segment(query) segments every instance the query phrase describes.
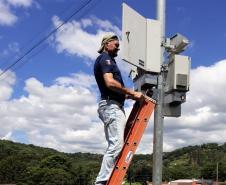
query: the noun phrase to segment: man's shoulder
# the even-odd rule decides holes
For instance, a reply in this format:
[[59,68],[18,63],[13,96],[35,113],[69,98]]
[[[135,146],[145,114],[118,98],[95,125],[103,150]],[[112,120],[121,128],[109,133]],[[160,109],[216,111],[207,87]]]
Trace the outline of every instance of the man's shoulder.
[[97,57],[96,62],[109,61],[107,60],[112,61],[111,57],[109,56],[110,55],[104,52],[103,52]]

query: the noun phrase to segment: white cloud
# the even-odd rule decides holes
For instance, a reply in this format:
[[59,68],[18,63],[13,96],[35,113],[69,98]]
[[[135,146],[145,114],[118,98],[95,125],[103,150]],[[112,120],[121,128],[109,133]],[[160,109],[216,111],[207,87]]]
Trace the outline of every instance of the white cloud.
[[121,31],[117,26],[113,25],[110,21],[106,20],[102,20],[97,18],[98,17],[93,16],[91,19],[93,23],[94,22],[100,29],[102,29],[108,32],[113,32],[119,36],[121,35]]
[[[90,152],[103,153],[106,147],[106,143],[104,135],[103,126],[97,115],[97,95],[95,82],[93,76],[81,72],[79,73],[57,78],[53,84],[49,86],[45,85],[37,79],[33,78],[27,79],[24,88],[28,95],[15,99],[10,99],[15,81],[15,75],[0,85],[9,88],[8,92],[1,91],[0,112],[0,119],[1,125],[0,134],[0,138],[16,140],[15,133],[22,130],[26,137],[28,143],[30,143],[41,146],[50,147],[66,152]],[[165,118],[164,127],[164,151],[170,151],[180,147],[205,143],[210,142],[216,142],[221,143],[226,141],[226,116],[225,97],[226,83],[223,76],[226,63],[226,59],[208,67],[199,67],[191,71],[191,91],[189,92],[187,102],[182,105],[182,116],[179,118]],[[153,138],[153,115],[139,147],[138,152],[143,153],[148,153],[152,152]],[[133,103],[130,102],[126,109],[127,117]]]
[[[13,72],[9,71],[8,72],[4,74],[6,75],[3,74],[0,78],[0,87],[1,91],[0,92],[0,101],[4,101],[10,99],[11,96],[13,92],[12,86],[15,84],[15,74]],[[2,70],[0,70],[0,73],[2,73]]]
[[0,1],[0,25],[4,25],[8,26],[12,25],[16,22],[18,18],[11,12],[10,7],[6,4],[3,3],[3,1]]
[[71,76],[69,77],[60,77],[56,79],[57,84],[62,85],[69,86],[69,85],[85,87],[88,88],[94,85],[96,85],[96,82],[93,76],[88,76],[87,74],[83,73],[78,73],[76,74],[71,74]]
[[[226,67],[226,59],[218,62],[211,66],[207,67],[201,66],[195,69],[191,70],[191,83],[190,92],[188,93],[187,102],[182,105],[182,116],[179,118],[165,118],[164,123],[164,151],[171,151],[178,148],[190,145],[196,145],[211,142],[221,143],[226,142],[226,134],[225,136],[226,128],[226,101],[226,97],[224,92],[226,92],[226,83],[225,79]],[[153,120],[149,124],[138,150],[140,152],[149,153],[152,151],[153,141]]]
[[83,28],[85,28],[93,25],[92,21],[89,19],[82,19],[81,21]]
[[9,140],[12,136],[12,132],[7,133],[4,137],[0,138],[3,140]]
[[[41,82],[34,78],[26,80],[24,89],[27,91],[28,96],[23,96],[19,98],[6,101],[0,103],[0,120],[2,124],[0,134],[0,138],[9,139],[13,139],[14,131],[23,130],[29,143],[37,145],[55,148],[59,150],[68,152],[91,151],[102,152],[104,146],[102,142],[104,141],[104,136],[102,130],[102,125],[99,120],[96,113],[97,106],[96,99],[96,94],[93,93],[94,89],[93,76],[82,73],[78,74],[73,74],[69,77],[60,77],[56,80],[56,84],[50,86],[46,86]],[[87,83],[85,86],[79,83],[81,82]]]
[[[56,48],[59,53],[64,52],[82,57],[86,57],[92,60],[94,60],[97,56],[98,55],[97,51],[100,45],[102,38],[105,34],[110,32],[120,34],[119,28],[111,24],[109,21],[105,20],[101,20],[97,18],[92,18],[90,19],[84,19],[80,21],[82,22],[72,21],[67,23],[56,33],[54,41],[55,41],[56,47]],[[52,19],[54,26],[57,27],[62,24],[62,21],[56,16],[55,15]],[[92,28],[96,28],[97,31],[95,33],[91,33],[85,30],[85,28],[89,27],[92,26]]]
[[12,10],[12,6],[13,7],[19,8],[17,7],[27,8],[31,6],[32,4],[32,0],[1,0],[0,3],[0,25],[6,26],[10,26],[16,23],[18,19],[18,18],[14,13]]
[[174,149],[183,146],[191,145],[200,144],[208,142],[226,142],[226,134],[225,136],[226,128],[226,95],[225,97],[226,87],[225,75],[226,69],[226,59],[218,62],[211,66],[207,67],[201,66],[191,71],[191,86],[189,94],[188,92],[187,102],[184,104],[182,104],[182,116],[179,118],[165,118],[165,135],[164,139],[166,148],[164,149],[170,148]]
[[19,54],[20,50],[20,48],[19,43],[15,42],[11,42],[13,43],[9,43],[7,47],[8,48],[6,48],[1,52],[0,56],[3,55],[3,56],[12,55]]
[[[111,22],[107,20],[103,20],[93,17],[89,19],[82,19],[80,22],[74,21],[67,23],[56,33],[54,40],[56,49],[58,53],[65,52],[74,55],[76,55],[80,57],[87,58],[92,61],[94,61],[98,55],[97,51],[100,46],[101,41],[103,36],[108,33],[114,33],[120,36],[121,32],[119,28],[111,23]],[[121,51],[119,51],[119,57],[117,58],[118,64],[121,70],[123,75],[126,76],[129,74],[131,66],[127,63],[120,60],[121,56]],[[57,27],[63,23],[56,15],[52,19],[54,26]],[[89,33],[85,28],[90,27],[93,29],[97,30],[96,33]]]
[[32,0],[6,0],[10,5],[15,6],[20,6],[27,7],[31,6],[32,2]]

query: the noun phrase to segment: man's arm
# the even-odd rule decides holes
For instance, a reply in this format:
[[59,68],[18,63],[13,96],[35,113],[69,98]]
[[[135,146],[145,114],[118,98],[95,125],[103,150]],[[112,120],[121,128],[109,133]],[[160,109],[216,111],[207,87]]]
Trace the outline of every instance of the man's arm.
[[103,77],[106,85],[108,88],[119,93],[124,94],[129,98],[133,99],[134,100],[141,100],[139,99],[143,98],[143,96],[141,92],[137,92],[124,87],[117,81],[113,78],[113,74],[111,73],[104,73]]

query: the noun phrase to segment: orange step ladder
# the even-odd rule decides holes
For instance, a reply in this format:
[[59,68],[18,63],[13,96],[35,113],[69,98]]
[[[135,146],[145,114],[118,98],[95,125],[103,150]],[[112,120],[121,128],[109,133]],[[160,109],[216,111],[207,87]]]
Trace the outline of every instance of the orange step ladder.
[[154,100],[150,98],[144,98],[146,99],[141,102],[136,102],[134,105],[126,124],[125,133],[125,142],[121,152],[115,164],[115,166],[107,183],[107,185],[121,185],[128,169],[131,161],[134,155],[142,136],[150,118],[155,106],[155,100]]

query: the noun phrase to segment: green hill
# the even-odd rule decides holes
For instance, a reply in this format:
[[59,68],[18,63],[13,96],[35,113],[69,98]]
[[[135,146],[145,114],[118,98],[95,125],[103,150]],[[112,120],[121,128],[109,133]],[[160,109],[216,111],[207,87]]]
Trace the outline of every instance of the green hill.
[[215,143],[210,143],[208,144],[204,144],[200,146],[190,146],[179,149],[169,153],[165,153],[164,158],[164,177],[167,181],[167,179],[194,178],[202,178],[216,180],[216,174],[217,162],[219,166],[218,170],[219,170],[218,177],[219,175],[219,180],[223,181],[226,180],[226,143],[219,145]]
[[[94,181],[99,169],[102,157],[100,154],[80,153],[69,154],[56,151],[52,149],[39,147],[32,145],[26,145],[4,140],[0,140],[0,183],[3,184],[12,183],[20,185],[91,185]],[[216,179],[216,165],[219,164],[219,180],[223,181],[226,180],[226,144],[220,145],[213,143],[197,146],[191,146],[182,148],[168,153],[164,153],[163,180],[166,181],[182,178],[197,178]],[[127,175],[127,179],[133,182],[143,182],[146,180],[151,180],[152,176],[152,155],[135,155],[132,163]]]

